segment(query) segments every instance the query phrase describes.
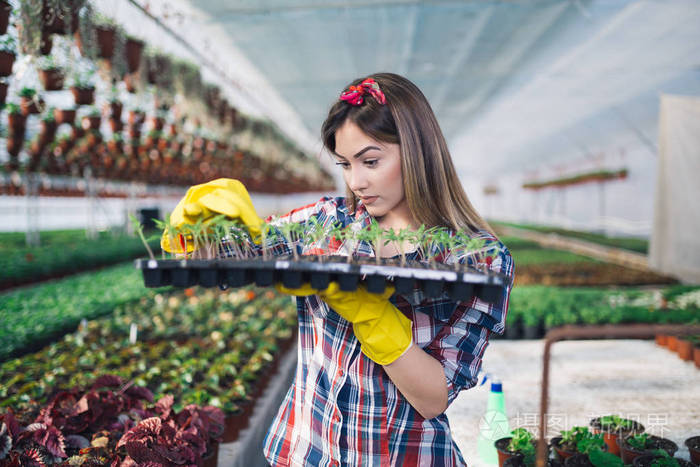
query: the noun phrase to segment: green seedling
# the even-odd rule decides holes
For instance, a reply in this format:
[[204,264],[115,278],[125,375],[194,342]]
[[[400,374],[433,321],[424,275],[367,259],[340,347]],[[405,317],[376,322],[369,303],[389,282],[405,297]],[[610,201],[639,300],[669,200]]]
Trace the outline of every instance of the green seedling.
[[617,415],[608,415],[600,417],[599,422],[602,429],[606,431],[610,431],[614,432],[622,430],[628,430],[634,428],[634,423],[630,420],[624,419]]
[[634,449],[639,451],[643,451],[647,448],[647,444],[649,440],[649,435],[646,433],[640,433],[626,438],[627,444]]
[[143,231],[143,226],[133,214],[130,214],[130,219],[132,223],[133,228],[138,234],[141,240],[146,248],[148,253],[151,260],[156,260],[152,250],[148,244],[145,238]]
[[524,463],[529,464],[534,463],[535,454],[534,437],[531,433],[524,428],[517,428],[510,433],[512,438],[507,448],[510,451],[520,453],[523,457]]

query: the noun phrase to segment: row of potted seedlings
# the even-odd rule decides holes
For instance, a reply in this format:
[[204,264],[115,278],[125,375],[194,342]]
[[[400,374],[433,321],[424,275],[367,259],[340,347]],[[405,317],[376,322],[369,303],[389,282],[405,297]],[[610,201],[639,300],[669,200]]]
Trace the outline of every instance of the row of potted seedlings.
[[[590,427],[576,426],[569,430],[562,430],[560,435],[551,439],[546,449],[548,466],[621,467],[631,465],[638,467],[689,467],[700,465],[700,436],[690,437],[684,441],[690,452],[690,462],[673,456],[678,450],[678,446],[674,441],[646,433],[643,425],[636,421],[625,419],[617,415],[607,415],[591,419]],[[511,432],[511,436],[500,439],[494,442],[498,455],[499,467],[534,466],[537,448],[537,438],[524,428],[517,428]]]
[[693,361],[697,369],[700,369],[700,336],[695,335],[687,336],[680,336],[660,334],[655,337],[655,341],[659,346],[668,348],[671,352],[676,352],[679,357],[680,358],[685,361]]
[[[371,293],[382,293],[390,282],[399,294],[410,294],[417,288],[430,298],[446,295],[455,300],[467,300],[475,295],[485,302],[497,301],[508,279],[488,269],[498,251],[482,239],[472,238],[464,230],[454,233],[443,227],[395,230],[382,228],[374,221],[368,229],[357,230],[350,225],[325,225],[314,218],[305,223],[262,222],[260,248],[251,240],[247,229],[238,222],[221,215],[207,221],[177,228],[167,222],[157,221],[173,244],[181,243],[183,251],[194,251],[182,259],[157,259],[149,250],[150,258],[136,261],[136,267],[142,270],[146,287],[174,286],[239,287],[253,283],[262,287],[280,283],[289,288],[296,288],[307,282],[316,289],[325,289],[331,281],[338,281],[341,290],[354,291],[362,282]],[[375,251],[393,241],[400,253],[396,258],[364,257],[357,254],[362,244],[371,244]],[[407,242],[420,248],[425,259],[413,260],[401,249]],[[216,246],[223,242],[235,258],[217,259]],[[449,251],[464,258],[462,262],[453,259],[451,264],[442,263]],[[281,244],[293,245],[290,252],[281,254],[276,247]],[[348,246],[349,254],[339,257],[337,249],[342,244]],[[312,245],[302,254],[303,243]]]
[[18,411],[37,404],[45,404],[52,394],[67,387],[88,385],[93,374],[111,374],[150,390],[158,397],[169,394],[175,398],[175,408],[179,410],[189,404],[210,405],[220,408],[225,414],[224,442],[233,441],[247,424],[256,399],[260,395],[275,372],[279,356],[293,344],[296,325],[296,309],[287,296],[269,290],[262,292],[248,288],[225,292],[203,291],[197,295],[193,289],[165,294],[150,294],[139,302],[119,305],[111,316],[84,323],[78,331],[36,353],[9,360],[0,365],[0,406]]

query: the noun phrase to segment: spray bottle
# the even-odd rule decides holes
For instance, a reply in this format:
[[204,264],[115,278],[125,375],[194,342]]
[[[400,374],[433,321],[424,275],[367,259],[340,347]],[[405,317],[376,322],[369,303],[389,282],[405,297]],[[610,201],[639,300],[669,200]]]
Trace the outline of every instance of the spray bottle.
[[498,465],[498,458],[496,449],[493,443],[498,439],[509,436],[510,430],[505,408],[505,400],[503,392],[502,383],[493,374],[487,373],[480,385],[485,384],[487,380],[491,379],[491,386],[486,411],[484,415],[479,422],[479,435],[477,447],[480,459],[483,464],[494,465]]

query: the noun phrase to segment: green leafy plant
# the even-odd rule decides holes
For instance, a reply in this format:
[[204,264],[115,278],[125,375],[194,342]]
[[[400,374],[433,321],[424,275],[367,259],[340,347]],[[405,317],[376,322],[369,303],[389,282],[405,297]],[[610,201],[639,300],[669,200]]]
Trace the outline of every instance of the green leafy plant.
[[19,96],[25,98],[29,99],[33,99],[36,95],[37,93],[36,89],[28,87],[24,87],[19,91]]
[[610,431],[614,432],[622,430],[628,430],[634,428],[634,422],[630,420],[622,418],[618,415],[608,415],[600,417],[599,422],[602,429],[606,431]]
[[0,51],[6,52],[11,54],[16,55],[17,51],[17,43],[16,38],[9,34],[5,34],[0,40]]
[[150,259],[154,260],[155,258],[153,252],[144,235],[143,226],[139,220],[132,214],[130,214],[130,219],[133,227],[136,232],[146,248],[149,255]]
[[16,115],[21,114],[21,108],[18,104],[10,102],[9,102],[5,104],[4,108],[7,113],[12,115]]
[[647,448],[647,444],[649,440],[649,435],[646,433],[640,433],[627,437],[625,440],[628,445],[634,449],[639,451],[643,451]]
[[535,454],[534,435],[524,428],[517,428],[511,431],[511,440],[507,447],[508,451],[520,453],[521,454],[526,465],[534,463]]
[[620,458],[611,453],[603,451],[600,449],[595,449],[588,453],[589,460],[593,465],[595,467],[622,467],[625,465]]
[[71,86],[80,89],[94,89],[93,79],[94,81],[94,70],[76,70],[72,76],[72,82]]

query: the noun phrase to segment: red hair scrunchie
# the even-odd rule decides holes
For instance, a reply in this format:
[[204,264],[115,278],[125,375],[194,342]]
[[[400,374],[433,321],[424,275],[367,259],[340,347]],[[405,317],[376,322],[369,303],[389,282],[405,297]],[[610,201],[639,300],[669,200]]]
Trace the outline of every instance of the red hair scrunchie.
[[363,95],[370,94],[378,103],[382,105],[386,104],[386,99],[377,82],[371,78],[367,78],[358,85],[357,86],[351,85],[348,90],[343,92],[339,99],[345,101],[354,106],[360,106],[364,101]]

